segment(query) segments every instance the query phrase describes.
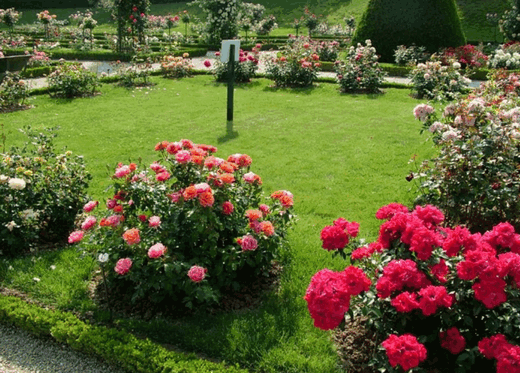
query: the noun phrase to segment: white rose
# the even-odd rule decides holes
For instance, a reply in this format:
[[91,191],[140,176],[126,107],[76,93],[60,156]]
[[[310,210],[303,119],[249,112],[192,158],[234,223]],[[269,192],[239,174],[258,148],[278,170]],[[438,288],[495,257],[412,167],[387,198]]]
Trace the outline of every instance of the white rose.
[[26,182],[22,179],[16,178],[13,178],[9,179],[9,187],[12,189],[21,190],[25,188],[26,184]]

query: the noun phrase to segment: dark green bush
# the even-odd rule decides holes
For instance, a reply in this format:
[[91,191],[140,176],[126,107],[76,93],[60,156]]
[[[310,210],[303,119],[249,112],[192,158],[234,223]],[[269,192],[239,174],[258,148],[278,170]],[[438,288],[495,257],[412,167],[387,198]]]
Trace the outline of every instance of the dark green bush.
[[381,56],[380,62],[393,62],[395,49],[400,45],[409,46],[413,44],[424,46],[432,53],[443,47],[457,47],[466,43],[454,0],[370,0],[365,12],[353,38],[354,45],[365,42],[368,38]]

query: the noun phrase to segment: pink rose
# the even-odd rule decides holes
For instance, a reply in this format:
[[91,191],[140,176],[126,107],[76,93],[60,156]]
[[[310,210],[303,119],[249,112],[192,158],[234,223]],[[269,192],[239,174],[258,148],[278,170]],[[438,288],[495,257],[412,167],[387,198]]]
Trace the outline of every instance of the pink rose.
[[160,217],[156,216],[151,216],[149,219],[149,227],[158,227],[161,223]]
[[205,277],[206,272],[207,274],[207,269],[196,265],[193,265],[189,270],[187,275],[193,282],[198,283],[202,281]]
[[258,243],[256,239],[252,236],[248,234],[248,235],[243,236],[241,240],[241,247],[243,251],[251,251],[256,250],[257,246],[258,248]]
[[95,225],[97,221],[95,217],[94,216],[90,216],[86,218],[86,219],[82,224],[81,226],[82,230],[86,230],[85,231],[90,229]]
[[191,161],[191,154],[189,151],[185,150],[181,150],[177,152],[175,156],[177,162],[183,164],[187,163]]
[[82,240],[84,235],[83,231],[75,231],[71,233],[68,238],[68,243],[70,244],[78,242]]
[[204,62],[204,66],[207,68],[209,68],[211,65],[211,63],[207,58]]
[[91,201],[84,205],[83,210],[86,212],[90,212],[100,203],[97,201]]
[[116,273],[120,274],[118,275],[123,275],[129,272],[129,271],[132,266],[132,260],[129,258],[122,258],[124,259],[119,259],[114,269]]
[[152,259],[155,259],[160,257],[166,253],[167,248],[161,243],[157,243],[149,248],[148,253],[148,257]]

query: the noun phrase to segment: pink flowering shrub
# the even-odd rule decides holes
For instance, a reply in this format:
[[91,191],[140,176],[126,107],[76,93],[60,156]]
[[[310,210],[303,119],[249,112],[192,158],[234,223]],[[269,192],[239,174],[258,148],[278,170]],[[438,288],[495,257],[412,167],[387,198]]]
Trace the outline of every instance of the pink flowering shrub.
[[372,45],[370,40],[366,40],[365,45],[358,43],[357,47],[351,46],[347,52],[347,55],[344,61],[337,61],[335,64],[335,70],[337,74],[337,79],[342,92],[350,92],[363,91],[371,93],[375,93],[379,92],[386,74],[380,66],[378,62],[379,57],[376,53],[376,49]]
[[[241,49],[239,52],[239,57],[238,61],[235,61],[234,68],[234,78],[236,83],[243,83],[250,82],[252,78],[254,78],[259,65],[260,52],[262,45],[258,44],[252,48],[251,52],[245,51]],[[213,66],[213,70],[212,71],[215,76],[216,81],[223,82],[227,82],[228,78],[228,72],[229,70],[228,63],[222,63],[220,60],[220,56],[218,55]]]
[[418,105],[414,111],[415,117],[422,122],[423,130],[430,132],[438,152],[437,157],[423,162],[409,178],[416,180],[419,193],[416,204],[434,204],[445,212],[447,221],[451,224],[465,224],[470,230],[483,232],[502,222],[510,222],[516,229],[520,229],[520,218],[518,214],[520,207],[520,174],[518,169],[520,137],[518,98],[520,91],[520,75],[499,72],[488,82],[470,95],[435,111],[432,106],[424,104]]
[[[85,237],[80,241],[74,236],[75,245],[82,245],[96,257],[101,253],[109,254],[107,268],[116,268],[107,275],[108,286],[117,288],[123,299],[135,301],[149,301],[162,305],[183,304],[188,307],[217,302],[222,293],[246,285],[271,269],[272,261],[281,259],[286,247],[286,233],[292,221],[293,196],[289,191],[280,190],[267,197],[262,193],[262,178],[251,170],[253,160],[246,154],[233,154],[224,159],[217,156],[215,147],[184,139],[176,142],[163,141],[154,146],[159,160],[147,165],[133,163],[116,165],[112,175],[113,191],[107,200],[105,210],[92,201],[85,205],[82,225]],[[125,258],[131,261],[131,265],[121,266]],[[93,215],[97,216],[97,223],[91,227]]]
[[311,86],[317,78],[317,73],[321,67],[319,56],[316,49],[316,45],[313,45],[310,39],[305,37],[290,38],[277,57],[266,60],[266,78],[274,80],[276,87],[304,87]]
[[304,297],[315,326],[321,329],[330,330],[341,326],[346,318],[363,319],[366,328],[373,332],[380,347],[374,351],[368,364],[376,371],[408,371],[415,368],[431,369],[442,372],[506,372],[506,368],[516,372],[520,364],[520,236],[509,223],[501,223],[484,233],[473,234],[463,226],[448,226],[444,224],[444,214],[433,205],[417,206],[411,211],[405,206],[394,203],[381,207],[375,216],[382,221],[377,240],[363,245],[357,236],[359,225],[341,218],[322,230],[323,248],[343,257],[350,255],[351,265],[339,272],[323,269],[313,276]]

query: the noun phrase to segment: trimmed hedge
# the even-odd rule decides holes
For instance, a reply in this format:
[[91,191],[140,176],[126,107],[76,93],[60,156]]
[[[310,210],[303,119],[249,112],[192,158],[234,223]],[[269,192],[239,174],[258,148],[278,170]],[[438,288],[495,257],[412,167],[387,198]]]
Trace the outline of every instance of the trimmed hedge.
[[377,52],[381,57],[379,62],[393,62],[395,49],[400,45],[409,46],[413,44],[426,47],[428,51],[432,53],[443,47],[455,47],[466,44],[455,2],[454,0],[370,0],[353,38],[354,45],[365,42],[365,40],[370,39]]
[[40,336],[50,336],[59,342],[68,344],[71,348],[89,354],[97,355],[109,363],[119,366],[131,372],[162,373],[247,373],[248,371],[237,367],[227,367],[222,363],[215,363],[200,359],[196,355],[170,351],[147,339],[142,340],[123,330],[112,329],[102,326],[95,326],[80,320],[72,314],[67,312],[46,310],[35,305],[28,304],[18,298],[9,296],[0,296],[0,322],[12,324]]

